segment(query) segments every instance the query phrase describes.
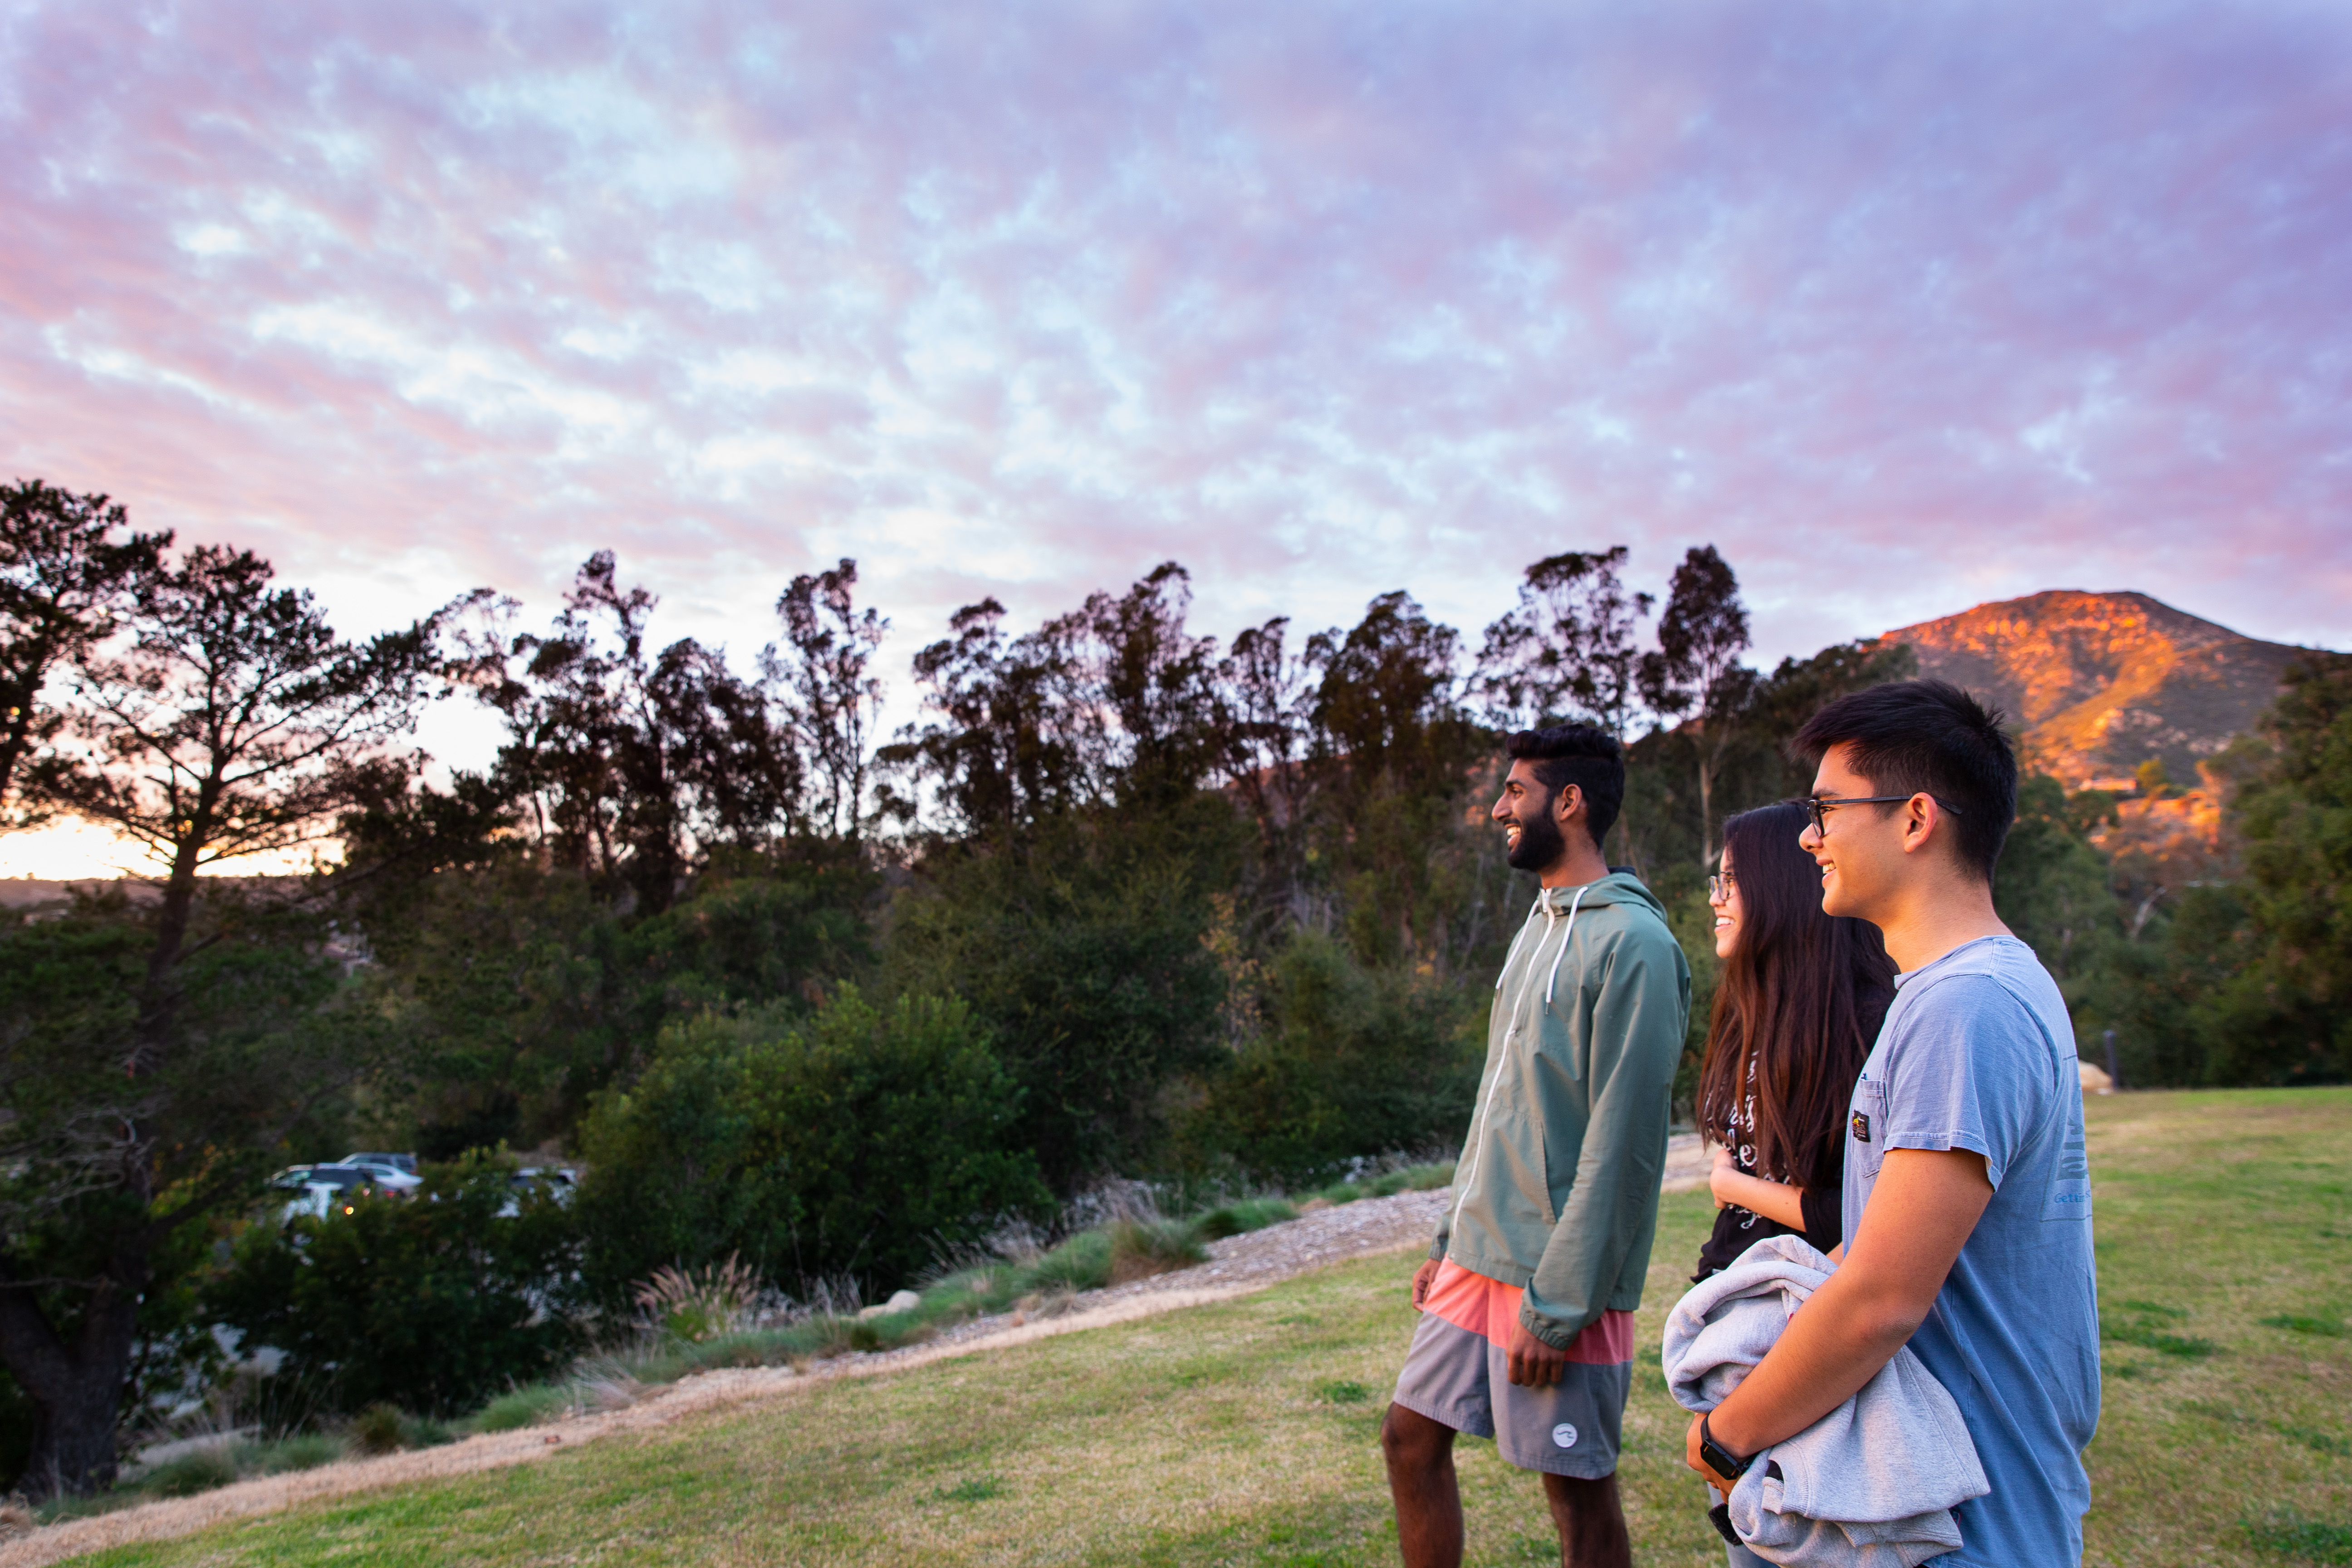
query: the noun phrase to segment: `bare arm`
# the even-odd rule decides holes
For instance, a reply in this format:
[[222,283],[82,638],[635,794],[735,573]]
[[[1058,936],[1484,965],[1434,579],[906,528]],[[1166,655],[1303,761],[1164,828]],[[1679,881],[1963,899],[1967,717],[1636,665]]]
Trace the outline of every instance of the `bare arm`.
[[1737,1205],[1801,1233],[1807,1228],[1801,1203],[1805,1189],[1759,1178],[1739,1170],[1727,1149],[1717,1150],[1709,1184],[1717,1207]]
[[[1993,1194],[1983,1158],[1970,1151],[1891,1151],[1840,1269],[1803,1304],[1763,1362],[1706,1418],[1716,1442],[1738,1455],[1754,1454],[1805,1429],[1856,1393],[1907,1341],[1924,1321],[1962,1247]],[[1697,1457],[1698,1424],[1695,1418],[1687,1440],[1688,1462],[1722,1487],[1732,1481],[1706,1469]]]

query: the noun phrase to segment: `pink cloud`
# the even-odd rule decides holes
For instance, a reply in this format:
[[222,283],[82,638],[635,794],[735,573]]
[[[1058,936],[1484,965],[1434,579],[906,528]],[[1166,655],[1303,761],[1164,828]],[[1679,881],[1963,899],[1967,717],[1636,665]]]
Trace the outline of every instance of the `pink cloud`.
[[1005,15],[858,4],[749,24],[714,9],[576,5],[498,13],[432,3],[389,7],[29,5],[1,25],[0,453],[9,471],[118,494],[144,523],[253,542],[361,619],[389,619],[478,581],[542,599],[596,546],[740,645],[789,574],[848,552],[911,650],[961,601],[995,591],[1025,621],[1174,556],[1194,568],[1200,620],[1220,629],[1279,611],[1322,624],[1400,584],[1475,634],[1537,555],[1624,541],[1654,579],[1691,542],[1717,542],[1742,573],[1773,655],[2048,586],[2137,587],[2258,636],[2352,642],[2350,312],[2352,22],[2318,8],[1730,8],[1035,7]]

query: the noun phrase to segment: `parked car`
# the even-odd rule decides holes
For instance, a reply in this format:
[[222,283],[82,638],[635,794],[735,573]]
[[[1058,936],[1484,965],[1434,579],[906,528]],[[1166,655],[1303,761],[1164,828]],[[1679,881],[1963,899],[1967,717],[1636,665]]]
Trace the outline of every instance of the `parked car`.
[[576,1190],[576,1179],[573,1172],[566,1168],[529,1166],[517,1169],[509,1180],[516,1194],[502,1204],[499,1216],[510,1218],[519,1216],[520,1194],[535,1184],[546,1184],[558,1205],[569,1205]]
[[340,1208],[348,1214],[359,1197],[376,1194],[403,1195],[421,1184],[418,1178],[389,1167],[341,1163],[291,1166],[272,1178],[271,1186],[292,1194],[280,1209],[281,1222],[288,1222],[304,1214],[321,1218]]
[[345,1155],[338,1163],[349,1165],[373,1165],[387,1167],[412,1177],[417,1175],[417,1157],[413,1153],[368,1152],[355,1152]]

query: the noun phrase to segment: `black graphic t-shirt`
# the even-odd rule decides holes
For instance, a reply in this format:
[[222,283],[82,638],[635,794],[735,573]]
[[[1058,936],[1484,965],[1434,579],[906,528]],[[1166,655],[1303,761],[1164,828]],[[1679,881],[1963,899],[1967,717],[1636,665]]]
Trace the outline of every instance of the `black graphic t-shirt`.
[[[1825,1255],[1843,1242],[1842,1190],[1847,1129],[1842,1122],[1821,1131],[1814,1180],[1805,1186],[1799,1205],[1805,1223],[1801,1230],[1734,1205],[1718,1209],[1712,1234],[1702,1247],[1694,1283],[1727,1268],[1759,1239],[1794,1233]],[[1742,1105],[1735,1110],[1730,1146],[1737,1167],[1746,1173],[1775,1181],[1788,1178],[1759,1170],[1754,1131],[1757,1122],[1754,1089],[1755,1068],[1752,1058],[1749,1071],[1750,1089]],[[1889,991],[1857,997],[1864,1032],[1874,1039],[1894,997]]]
[[[1825,1255],[1843,1241],[1841,1205],[1843,1160],[1843,1128],[1840,1128],[1821,1180],[1804,1189],[1799,1204],[1806,1225],[1801,1230],[1735,1205],[1718,1209],[1713,1232],[1702,1247],[1694,1283],[1727,1268],[1759,1239],[1795,1233]],[[1748,1174],[1757,1174],[1752,1141],[1745,1139],[1732,1150],[1738,1167]]]

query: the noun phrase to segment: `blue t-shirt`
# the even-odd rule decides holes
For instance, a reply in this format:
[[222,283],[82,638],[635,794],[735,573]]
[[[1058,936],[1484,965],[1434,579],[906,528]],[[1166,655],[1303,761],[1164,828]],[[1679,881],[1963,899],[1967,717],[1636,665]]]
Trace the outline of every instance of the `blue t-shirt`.
[[2003,935],[1976,940],[1895,980],[1899,990],[1855,1088],[1850,1110],[1843,1201],[1844,1235],[1854,1237],[1888,1149],[1969,1150],[1982,1155],[1994,1194],[1910,1346],[1958,1405],[1992,1489],[1955,1510],[1964,1546],[1934,1561],[1942,1567],[2015,1568],[2079,1563],[2090,1487],[2080,1456],[2096,1428],[2101,1392],[2090,1185],[2076,1050],[2069,1016],[2055,984],[2025,943]]

